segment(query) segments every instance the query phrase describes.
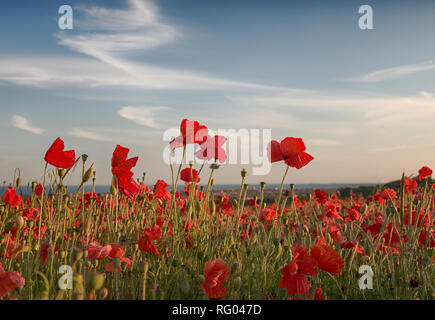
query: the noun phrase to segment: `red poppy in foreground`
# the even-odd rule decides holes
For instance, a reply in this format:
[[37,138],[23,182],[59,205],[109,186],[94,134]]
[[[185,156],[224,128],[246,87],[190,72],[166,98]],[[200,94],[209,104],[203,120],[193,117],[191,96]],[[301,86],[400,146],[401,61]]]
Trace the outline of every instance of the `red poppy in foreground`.
[[341,270],[344,266],[344,262],[342,258],[331,246],[327,245],[320,244],[316,244],[311,247],[311,255],[318,263],[318,268],[322,270],[336,275],[340,274]]
[[223,283],[228,279],[230,272],[230,267],[220,258],[215,259],[217,260],[206,262],[204,268],[204,273],[206,280],[202,283],[201,287],[205,292],[208,298],[213,299],[220,299],[226,295],[226,288]]
[[194,182],[199,183],[200,181],[200,179],[198,175],[198,171],[194,169],[188,168],[186,168],[182,170],[180,174],[180,178],[182,181],[189,182]]
[[3,199],[5,204],[10,206],[13,207],[17,207],[21,206],[22,202],[22,198],[21,196],[16,194],[16,192],[15,188],[11,187],[9,187],[6,191],[4,196]]
[[280,281],[280,288],[287,290],[287,294],[290,295],[297,294],[308,295],[309,293],[310,284],[306,275],[313,276],[318,273],[317,268],[317,261],[312,257],[308,254],[308,250],[302,245],[297,245],[292,247],[292,251],[294,258],[290,263],[281,270],[282,277]]
[[170,192],[167,190],[166,189],[169,185],[163,180],[158,180],[155,185],[153,191],[154,194],[158,199],[163,200],[171,200],[172,196]]
[[284,160],[287,165],[291,167],[295,167],[296,169],[300,169],[305,166],[315,158],[305,152],[306,148],[304,143],[302,139],[300,138],[287,137],[279,143],[278,141],[272,140],[268,146],[268,155],[269,159],[272,163]]
[[421,180],[427,177],[429,177],[431,176],[433,172],[432,171],[429,167],[425,166],[423,166],[418,172],[419,174],[418,179]]
[[130,150],[119,145],[118,144],[113,154],[111,163],[112,169],[112,173],[116,178],[117,185],[123,193],[126,196],[133,199],[135,195],[141,192],[141,188],[139,184],[133,179],[134,173],[130,170],[137,165],[138,157],[127,159]]
[[75,155],[75,151],[73,150],[68,151],[64,151],[65,146],[63,141],[59,138],[57,138],[47,152],[44,159],[48,163],[58,168],[63,169],[71,169],[74,165],[76,160]]
[[174,139],[170,144],[171,149],[173,150],[176,148],[185,146],[188,144],[193,144],[197,143],[198,144],[202,143],[204,139],[208,133],[208,129],[205,125],[201,125],[196,121],[191,121],[185,118],[180,125],[180,131],[181,135]]
[[18,272],[12,271],[6,272],[2,267],[1,261],[0,263],[0,298],[2,298],[9,294],[10,292],[16,288],[21,287],[25,285],[25,280]]
[[133,176],[133,172],[131,172],[131,169],[136,166],[139,157],[135,157],[127,160],[128,155],[130,150],[119,145],[118,145],[113,153],[111,165],[112,167],[112,173],[117,179],[117,183],[120,188],[127,187],[130,181]]

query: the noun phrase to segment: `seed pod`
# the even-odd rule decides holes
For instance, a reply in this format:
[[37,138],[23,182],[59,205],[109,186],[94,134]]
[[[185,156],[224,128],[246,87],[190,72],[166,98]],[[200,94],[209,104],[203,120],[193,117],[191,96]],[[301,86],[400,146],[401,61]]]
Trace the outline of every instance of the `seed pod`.
[[112,262],[115,269],[118,269],[119,268],[121,264],[121,260],[118,258],[113,258]]
[[102,288],[104,284],[105,280],[105,278],[104,274],[101,274],[95,271],[91,271],[93,272],[88,273],[87,277],[86,286],[94,290],[98,290]]
[[242,178],[246,178],[247,174],[247,172],[245,168],[243,168],[243,170],[241,172],[241,176]]

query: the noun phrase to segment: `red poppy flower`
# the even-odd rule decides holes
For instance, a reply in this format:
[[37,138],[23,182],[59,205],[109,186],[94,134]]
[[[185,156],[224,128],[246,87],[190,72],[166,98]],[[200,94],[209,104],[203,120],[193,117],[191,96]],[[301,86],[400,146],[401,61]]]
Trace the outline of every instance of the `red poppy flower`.
[[22,198],[21,196],[16,194],[16,192],[15,188],[11,187],[9,187],[6,191],[4,196],[3,199],[5,204],[10,206],[13,207],[17,207],[21,206],[22,202]]
[[45,190],[45,188],[43,188],[41,184],[38,184],[35,189],[35,192],[36,196],[40,197]]
[[302,139],[300,138],[287,137],[279,143],[278,141],[272,140],[268,146],[268,153],[269,159],[272,163],[284,160],[287,165],[291,167],[295,167],[296,169],[300,169],[305,166],[314,159],[312,156],[305,152],[306,148],[304,143]]
[[117,184],[119,188],[126,188],[130,185],[132,177],[134,175],[131,169],[136,166],[139,157],[135,157],[127,160],[128,154],[130,150],[119,145],[118,144],[113,154],[111,165],[112,167],[112,173],[117,179]]
[[102,246],[97,242],[96,241],[90,243],[87,248],[88,254],[88,259],[91,260],[98,260],[103,258],[109,256],[112,250],[112,246],[110,245]]
[[308,279],[306,276],[307,275],[313,276],[317,274],[317,261],[310,256],[307,249],[302,245],[292,246],[292,251],[294,258],[290,263],[281,270],[282,277],[280,281],[280,288],[286,289],[288,295],[299,294],[308,295],[310,286]]
[[365,251],[364,247],[355,241],[347,241],[349,242],[345,242],[341,243],[340,247],[343,248],[345,248],[352,249],[356,247],[356,253],[360,254],[361,256],[365,256]]
[[417,181],[414,180],[407,177],[405,177],[405,193],[408,194],[416,194],[417,190],[417,185],[418,187]]
[[425,166],[423,166],[418,172],[419,174],[418,179],[421,180],[432,175],[432,171],[429,167]]
[[162,230],[163,222],[162,220],[158,220],[156,225],[150,228],[145,229],[144,234],[144,236],[140,237],[138,243],[139,249],[144,252],[150,253],[158,256],[160,254],[156,246],[155,245],[154,241],[158,241],[161,239],[162,235]]
[[200,147],[201,149],[194,154],[200,159],[207,160],[213,160],[218,161],[223,164],[227,158],[226,153],[222,146],[227,140],[225,137],[217,135],[213,137],[207,136],[201,144]]
[[181,180],[187,182],[194,182],[198,183],[200,182],[200,178],[198,176],[198,171],[194,169],[188,168],[186,168],[181,171],[180,176]]
[[111,248],[112,248],[108,255],[111,259],[115,258],[119,258],[123,257],[125,253],[122,246],[116,243],[112,243],[111,245],[110,243]]
[[211,299],[220,299],[226,295],[226,288],[223,283],[228,279],[230,272],[230,268],[222,259],[218,258],[213,261],[206,262],[204,268],[204,273],[206,280],[202,283],[201,287],[205,292],[207,296]]
[[58,168],[63,169],[69,169],[73,167],[75,163],[75,151],[73,150],[68,151],[64,151],[65,146],[63,141],[58,137],[47,152],[44,159],[48,163]]
[[392,189],[385,189],[380,195],[382,199],[388,201],[390,196],[393,201],[394,199],[398,199],[397,198],[396,192]]
[[142,187],[138,184],[134,178],[131,178],[129,184],[126,186],[122,188],[120,188],[121,192],[127,197],[131,199],[133,199],[135,196],[136,195],[142,192]]
[[173,150],[176,148],[185,146],[188,144],[193,144],[197,143],[198,144],[202,143],[204,139],[208,133],[208,129],[205,125],[201,125],[196,121],[192,121],[184,119],[180,126],[180,131],[181,135],[173,140],[170,144],[171,149]]
[[344,266],[344,262],[341,256],[329,245],[324,245],[316,244],[311,247],[310,251],[312,257],[317,260],[319,269],[323,270],[336,275],[340,274],[341,270]]
[[25,279],[19,275],[21,274],[19,273],[14,271],[10,271],[6,272],[2,267],[1,261],[0,263],[0,298],[2,298],[9,294],[14,289],[19,287],[23,287],[25,284]]
[[172,197],[171,193],[167,190],[166,189],[169,185],[163,180],[158,180],[155,185],[153,191],[154,195],[159,199],[162,200],[170,200]]

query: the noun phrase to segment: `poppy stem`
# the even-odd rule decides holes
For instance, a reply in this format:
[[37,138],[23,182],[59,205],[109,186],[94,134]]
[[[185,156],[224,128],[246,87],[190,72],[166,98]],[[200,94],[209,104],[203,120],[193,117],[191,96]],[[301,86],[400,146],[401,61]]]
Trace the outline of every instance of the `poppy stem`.
[[280,206],[281,199],[284,183],[289,170],[289,166],[287,166],[284,176],[283,176],[280,188],[278,199],[276,205],[277,210],[279,210]]
[[41,231],[43,215],[44,197],[44,190],[46,182],[46,176],[48,165],[47,161],[44,169],[43,184],[43,191],[41,197],[41,203],[40,216],[38,230],[38,247],[40,247],[41,235]]

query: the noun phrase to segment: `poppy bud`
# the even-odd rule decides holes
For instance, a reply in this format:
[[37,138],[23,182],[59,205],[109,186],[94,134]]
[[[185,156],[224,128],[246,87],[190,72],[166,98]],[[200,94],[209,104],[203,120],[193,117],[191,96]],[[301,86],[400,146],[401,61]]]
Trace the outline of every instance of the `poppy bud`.
[[116,195],[117,194],[117,190],[115,186],[112,184],[110,190],[110,194],[112,195]]
[[88,157],[88,155],[84,154],[82,156],[82,161],[85,163],[87,161]]
[[83,177],[82,182],[85,183],[89,181],[93,173],[93,166],[91,166],[86,172]]
[[16,186],[19,188],[21,185],[21,181],[19,176],[16,181]]
[[25,222],[24,218],[21,215],[17,216],[16,221],[17,230],[18,229],[22,229],[25,224]]
[[65,173],[64,169],[58,169],[57,173],[58,171],[58,175],[62,180],[63,178],[65,174]]
[[215,178],[212,178],[210,185],[211,186],[213,186],[215,183]]
[[263,189],[266,187],[266,182],[260,182],[260,186],[262,190]]

